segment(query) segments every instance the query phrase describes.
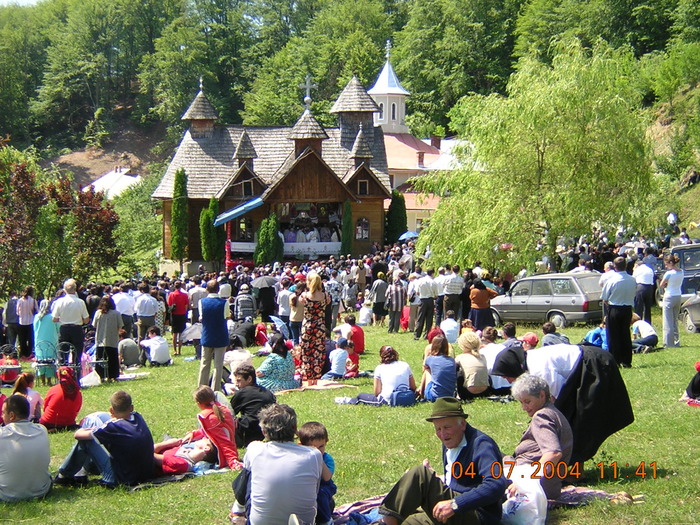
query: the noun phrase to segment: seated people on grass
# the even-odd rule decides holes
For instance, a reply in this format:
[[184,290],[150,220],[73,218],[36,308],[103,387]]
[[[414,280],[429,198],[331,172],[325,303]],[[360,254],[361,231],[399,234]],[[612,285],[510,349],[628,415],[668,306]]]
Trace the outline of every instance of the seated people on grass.
[[432,525],[437,522],[455,524],[499,524],[502,513],[502,500],[508,481],[502,476],[494,478],[494,472],[498,472],[498,467],[494,468],[495,463],[502,466],[502,454],[493,439],[468,424],[458,399],[446,397],[436,400],[431,415],[427,420],[434,424],[436,434],[442,443],[442,452],[444,481],[437,475],[426,458],[421,465],[409,469],[387,494],[379,510],[383,516],[380,522],[389,525],[397,525],[402,522],[408,525]]
[[346,338],[340,337],[335,343],[335,347],[329,354],[330,370],[320,378],[328,380],[341,379],[344,377],[346,369],[346,364],[348,356],[347,347],[348,342]]
[[236,444],[239,448],[246,447],[253,441],[262,441],[264,437],[259,422],[258,415],[261,409],[277,401],[273,393],[257,384],[255,370],[251,364],[242,364],[233,372],[237,390],[231,400],[231,406],[234,414],[240,416],[236,418]]
[[[504,462],[511,461],[518,465],[535,465],[542,468],[540,483],[548,499],[556,499],[560,497],[563,477],[559,475],[558,465],[562,461],[566,466],[566,473],[571,469],[570,461],[573,444],[573,435],[571,427],[565,417],[552,403],[549,394],[549,386],[543,378],[524,373],[512,384],[512,395],[518,401],[531,420],[512,456],[504,456]],[[506,462],[506,472],[508,467]]]
[[49,441],[46,427],[29,422],[30,404],[27,398],[18,394],[8,396],[2,405],[2,414],[5,426],[0,427],[0,501],[11,502],[45,496],[51,488],[51,477],[49,473],[50,453]]
[[317,498],[317,513],[315,523],[319,525],[333,525],[334,521],[332,515],[335,508],[335,502],[333,498],[337,491],[337,488],[332,478],[335,468],[335,463],[333,458],[330,454],[326,452],[326,446],[328,442],[328,433],[326,427],[322,424],[318,422],[307,422],[299,428],[298,434],[301,445],[312,447],[320,451],[323,457],[324,465]]
[[696,373],[691,380],[683,394],[679,400],[681,402],[685,402],[689,405],[694,406],[700,406],[700,361],[695,362]]
[[60,367],[58,371],[59,383],[51,387],[48,391],[44,399],[44,410],[39,422],[47,428],[49,432],[65,430],[74,430],[78,428],[76,421],[77,416],[82,407],[82,396],[79,385],[75,378],[73,369],[69,367]]
[[[427,342],[428,342],[424,349],[424,359],[428,357],[431,353],[433,339],[437,336],[442,336],[446,338],[444,333],[440,327],[434,326],[426,335]],[[455,357],[455,351],[452,345],[448,343],[448,355],[453,358]]]
[[348,341],[347,346],[347,352],[348,354],[346,362],[345,374],[344,377],[347,378],[353,378],[358,377],[360,372],[359,367],[359,355],[355,352],[354,345],[353,341]]
[[455,359],[448,355],[449,345],[447,341],[443,335],[437,335],[432,339],[430,354],[424,360],[424,370],[418,391],[421,396],[427,400],[432,402],[441,397],[453,397],[456,393],[457,380]]
[[270,354],[260,365],[256,373],[259,385],[273,392],[290,389],[298,388],[300,384],[294,377],[295,371],[294,364],[294,360],[284,338],[280,334],[276,334],[271,337],[270,344],[272,350]]
[[374,375],[373,394],[362,393],[347,402],[350,404],[355,404],[359,403],[370,404],[389,404],[391,395],[395,391],[400,389],[407,388],[415,393],[416,389],[416,385],[415,380],[410,368],[409,364],[404,361],[399,361],[399,353],[389,345],[385,345],[380,348],[379,354],[381,363],[375,368]]
[[121,365],[127,368],[141,364],[140,359],[140,352],[139,345],[129,336],[123,328],[119,330],[119,335],[118,352]]
[[492,327],[485,327],[482,333],[482,343],[483,345],[480,349],[480,354],[485,357],[491,388],[491,393],[495,395],[504,396],[510,394],[510,384],[505,378],[492,374],[493,367],[497,357],[504,348],[504,345],[497,342],[498,336],[498,331]]
[[542,326],[542,330],[544,335],[541,342],[542,346],[547,346],[557,344],[571,344],[567,336],[563,334],[556,331],[556,327],[553,323],[549,322],[545,322]]
[[164,475],[175,475],[193,471],[196,464],[203,461],[212,464],[216,463],[218,453],[216,448],[209,439],[205,438],[193,442],[183,443],[182,440],[174,438],[154,445],[154,463],[156,476],[161,473]]
[[317,498],[324,465],[321,452],[316,448],[299,445],[294,442],[297,430],[297,417],[294,409],[287,405],[273,404],[261,410],[259,415],[261,428],[267,441],[253,441],[247,449],[244,459],[244,466],[250,473],[247,490],[243,488],[240,492],[247,495],[247,501],[236,501],[232,510],[232,516],[243,516],[249,508],[248,521],[249,525],[287,525],[292,514],[306,524],[314,524],[317,510]]
[[206,437],[211,441],[218,451],[218,468],[230,468],[238,471],[241,467],[235,440],[235,423],[229,409],[217,401],[215,392],[211,387],[204,385],[197,388],[194,393],[194,400],[200,410],[198,417],[200,429],[189,433],[183,438],[183,442],[197,441]]
[[443,332],[449,344],[455,344],[459,335],[460,329],[460,324],[455,320],[456,314],[453,310],[448,310],[445,315],[446,315],[445,319],[441,322],[439,327]]
[[147,360],[152,366],[166,366],[172,363],[167,342],[161,335],[159,327],[155,326],[150,326],[147,333],[148,337],[140,342],[142,349],[140,360],[142,365],[145,365]]
[[634,420],[630,399],[617,362],[609,352],[590,346],[566,345],[562,344],[535,348],[538,341],[536,333],[528,332],[522,338],[522,347],[512,347],[502,351],[498,356],[494,365],[493,374],[503,376],[511,383],[526,371],[543,379],[548,383],[553,403],[565,416],[572,428],[574,436],[572,462],[590,460],[607,437],[631,424]]
[[477,334],[473,332],[467,332],[459,336],[457,342],[458,346],[462,353],[458,355],[455,360],[457,365],[457,389],[460,399],[465,400],[472,399],[476,396],[483,395],[487,395],[489,391],[489,380],[486,359],[480,353],[481,340]]
[[74,436],[77,441],[59,469],[59,473],[53,482],[57,484],[86,484],[89,466],[94,466],[101,475],[100,483],[111,488],[119,484],[135,485],[153,477],[154,469],[154,445],[150,430],[141,415],[134,411],[131,397],[126,391],[118,391],[111,395],[109,412],[112,418],[100,426],[89,428],[82,428],[76,431]]
[[633,312],[631,321],[632,323],[632,347],[634,353],[647,353],[653,350],[658,344],[659,340],[655,330],[651,324],[641,319],[639,315]]

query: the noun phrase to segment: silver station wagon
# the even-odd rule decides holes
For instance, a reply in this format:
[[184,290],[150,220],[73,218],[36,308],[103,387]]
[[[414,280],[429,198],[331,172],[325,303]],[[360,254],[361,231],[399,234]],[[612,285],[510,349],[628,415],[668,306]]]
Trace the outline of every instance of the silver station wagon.
[[540,274],[524,278],[514,283],[509,292],[491,300],[491,307],[497,325],[504,322],[539,323],[549,321],[559,328],[575,322],[600,322],[603,316],[603,308],[601,298],[602,289],[599,283],[601,273],[591,272],[581,272],[577,273],[560,273]]

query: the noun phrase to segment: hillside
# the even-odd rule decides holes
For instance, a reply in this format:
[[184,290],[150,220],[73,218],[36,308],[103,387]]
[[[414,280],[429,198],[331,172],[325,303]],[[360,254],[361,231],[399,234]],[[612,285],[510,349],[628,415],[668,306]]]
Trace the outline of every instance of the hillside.
[[150,162],[167,160],[162,156],[158,157],[152,153],[151,149],[165,138],[165,126],[161,124],[147,128],[137,127],[125,119],[118,128],[112,133],[110,141],[102,148],[79,149],[64,155],[48,159],[43,162],[44,168],[53,164],[63,170],[71,171],[74,175],[74,182],[76,186],[82,187],[87,185],[109,171],[113,170],[116,166],[129,167],[135,174],[143,174],[146,167]]

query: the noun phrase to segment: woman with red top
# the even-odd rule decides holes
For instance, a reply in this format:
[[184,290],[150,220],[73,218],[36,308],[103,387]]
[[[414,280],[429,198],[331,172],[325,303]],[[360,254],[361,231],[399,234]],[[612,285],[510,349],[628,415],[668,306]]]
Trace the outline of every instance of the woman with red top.
[[227,467],[239,471],[243,464],[239,461],[238,451],[235,442],[235,422],[228,408],[216,400],[215,392],[208,386],[200,386],[194,393],[194,399],[201,411],[198,416],[201,428],[188,434],[183,438],[182,442],[196,441],[206,437],[213,443],[218,452],[218,462],[219,468]]
[[174,290],[168,296],[167,304],[170,308],[171,314],[171,325],[173,340],[173,351],[174,355],[180,355],[182,347],[181,335],[185,328],[186,324],[187,314],[189,307],[189,297],[187,293],[182,290],[182,282],[179,280],[174,283]]
[[44,400],[44,411],[39,422],[46,427],[49,431],[66,430],[74,430],[78,428],[76,421],[77,416],[82,406],[82,396],[79,385],[75,379],[73,370],[68,367],[61,367],[58,372],[59,378],[59,384],[55,385],[49,389]]

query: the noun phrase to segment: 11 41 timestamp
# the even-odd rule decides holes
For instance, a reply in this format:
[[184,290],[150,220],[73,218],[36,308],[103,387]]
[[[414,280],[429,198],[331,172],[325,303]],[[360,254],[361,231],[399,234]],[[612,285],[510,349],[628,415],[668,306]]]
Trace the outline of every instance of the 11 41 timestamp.
[[653,479],[657,479],[657,465],[656,461],[647,463],[643,461],[636,465],[624,464],[625,469],[635,468],[634,473],[626,473],[622,471],[621,466],[616,460],[606,465],[603,461],[596,464],[600,478],[604,480],[607,476],[611,476],[610,479],[632,478],[636,477],[644,480],[647,476]]

